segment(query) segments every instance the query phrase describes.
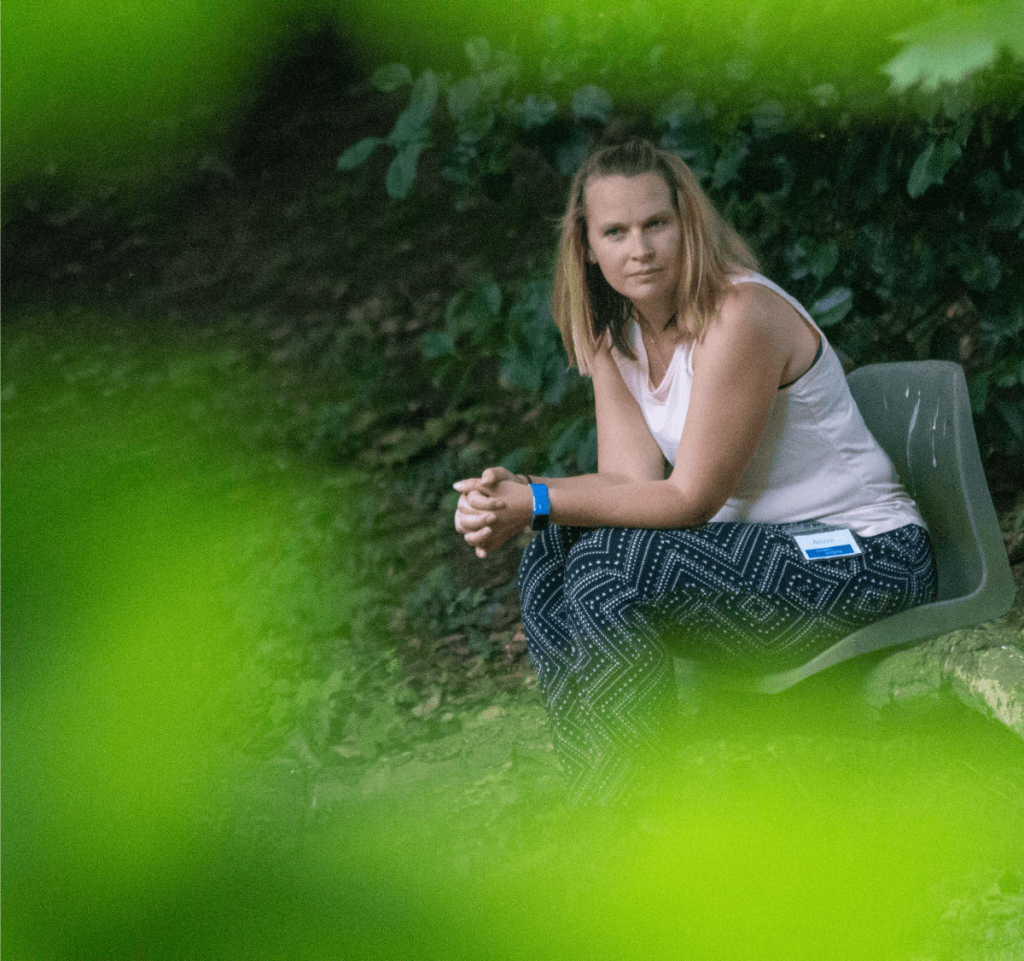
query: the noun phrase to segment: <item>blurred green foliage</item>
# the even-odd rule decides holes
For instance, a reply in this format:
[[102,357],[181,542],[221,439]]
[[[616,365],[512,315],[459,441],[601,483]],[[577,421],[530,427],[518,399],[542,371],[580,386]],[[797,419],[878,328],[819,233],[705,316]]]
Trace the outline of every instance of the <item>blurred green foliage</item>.
[[280,46],[311,23],[328,15],[324,0],[181,0],[168,4],[112,0],[10,0],[3,4],[1,48],[4,67],[4,133],[2,145],[3,193],[23,181],[66,185],[75,190],[141,185],[152,190],[162,178],[181,173],[181,165],[202,158],[233,113],[246,103],[262,69]]

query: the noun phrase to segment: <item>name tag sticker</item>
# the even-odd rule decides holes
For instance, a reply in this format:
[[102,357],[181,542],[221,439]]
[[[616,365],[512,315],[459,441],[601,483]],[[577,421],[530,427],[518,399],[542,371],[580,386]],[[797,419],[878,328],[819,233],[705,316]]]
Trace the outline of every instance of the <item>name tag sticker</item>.
[[862,552],[853,535],[849,529],[840,529],[800,535],[793,535],[795,541],[803,556],[807,560],[817,560],[860,555]]

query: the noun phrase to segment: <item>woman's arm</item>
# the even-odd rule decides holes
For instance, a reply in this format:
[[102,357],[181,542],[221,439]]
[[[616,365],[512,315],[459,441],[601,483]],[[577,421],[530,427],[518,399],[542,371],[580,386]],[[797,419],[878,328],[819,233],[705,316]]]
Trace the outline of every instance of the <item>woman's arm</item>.
[[[594,381],[598,415],[600,477],[605,468],[619,483],[551,487],[551,520],[566,525],[671,528],[699,525],[715,515],[735,489],[762,435],[789,356],[787,304],[743,286],[727,295],[719,316],[694,351],[694,375],[688,411],[675,466],[669,479],[660,479],[661,455],[645,423],[641,432],[633,414],[643,417],[609,356],[608,364],[595,364]],[[468,507],[494,520],[465,537],[470,544],[487,551],[525,527],[532,513],[532,495],[525,485],[500,481],[487,493],[473,489],[464,495]]]
[[[487,468],[479,478],[460,481],[454,485],[461,495],[455,518],[455,527],[477,551],[481,558],[527,527],[532,515],[532,495],[526,482],[546,484],[550,490],[575,495],[664,477],[664,458],[646,423],[639,405],[629,392],[609,351],[605,347],[592,362],[598,438],[598,472],[571,477],[551,478],[513,474],[504,468]],[[519,516],[525,508],[525,516],[521,521]],[[519,510],[512,508],[518,502]]]

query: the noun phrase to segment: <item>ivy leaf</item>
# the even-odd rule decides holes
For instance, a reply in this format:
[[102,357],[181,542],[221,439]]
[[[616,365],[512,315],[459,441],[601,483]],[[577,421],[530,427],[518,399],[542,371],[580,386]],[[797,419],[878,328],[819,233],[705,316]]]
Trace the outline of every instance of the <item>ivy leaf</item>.
[[586,85],[576,90],[572,98],[572,108],[574,117],[578,120],[592,119],[606,124],[610,116],[613,104],[611,96],[602,88],[592,85]]
[[999,399],[994,402],[994,406],[1000,414],[1013,435],[1017,452],[1024,451],[1024,405],[1018,400]]
[[845,318],[853,306],[853,295],[851,289],[844,287],[838,287],[812,305],[809,311],[819,326],[824,328],[836,324]]
[[382,92],[389,93],[394,91],[407,84],[412,84],[412,77],[408,68],[404,64],[394,63],[380,68],[372,74],[371,82],[376,89]]
[[960,266],[960,276],[969,286],[978,291],[989,292],[997,288],[1002,278],[1003,267],[999,258],[994,254],[984,249],[971,250],[967,258]]
[[338,159],[338,170],[349,171],[361,165],[384,140],[376,137],[367,137],[362,139],[343,153]]
[[908,178],[907,189],[911,198],[919,198],[931,185],[941,185],[946,174],[961,156],[962,152],[960,145],[954,139],[944,138],[938,141],[931,140],[915,161]]
[[385,184],[388,195],[392,198],[397,200],[404,199],[410,191],[415,180],[416,170],[419,157],[426,144],[425,142],[406,143],[401,147],[389,166],[386,176]]

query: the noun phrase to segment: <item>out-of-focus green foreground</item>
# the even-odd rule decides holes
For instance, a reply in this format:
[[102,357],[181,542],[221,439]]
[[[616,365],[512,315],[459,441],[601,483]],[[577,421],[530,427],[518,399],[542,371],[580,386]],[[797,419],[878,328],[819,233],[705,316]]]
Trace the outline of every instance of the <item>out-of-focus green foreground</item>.
[[[244,559],[250,539],[285,523],[270,487],[240,480],[223,442],[200,440],[204,396],[125,398],[122,411],[70,404],[65,388],[45,388],[47,358],[39,357],[38,377],[21,367],[16,409],[41,411],[35,421],[12,415],[4,430],[4,948],[7,959],[122,958],[599,959],[700,958],[910,958],[950,896],[941,879],[1022,860],[1023,813],[1004,797],[976,792],[996,778],[1008,746],[996,736],[965,744],[962,719],[945,731],[921,727],[920,754],[894,770],[891,756],[843,730],[842,712],[816,711],[794,717],[800,738],[830,745],[823,769],[792,761],[792,735],[743,755],[746,736],[685,747],[678,771],[665,772],[665,791],[639,812],[580,814],[521,793],[515,807],[489,811],[427,802],[428,793],[359,794],[326,813],[280,803],[281,764],[261,762],[237,804],[237,754],[231,748],[244,644],[259,642],[236,623],[246,610]],[[499,775],[492,762],[466,757],[463,780],[482,785]],[[186,369],[200,362],[164,357],[159,367]]]
[[[268,63],[289,39],[317,24],[334,23],[353,43],[352,52],[370,69],[390,59],[430,68],[447,61],[460,70],[465,40],[486,35],[497,49],[514,50],[529,83],[564,76],[565,83],[598,83],[624,99],[652,105],[659,83],[671,92],[686,87],[713,99],[739,81],[776,96],[804,98],[814,84],[839,83],[846,109],[874,112],[885,109],[882,65],[900,49],[892,34],[958,5],[950,0],[912,0],[896,5],[878,0],[847,0],[823,5],[817,0],[726,0],[679,0],[658,4],[612,0],[530,0],[520,3],[420,0],[386,5],[370,0],[215,0],[180,0],[171,4],[138,3],[127,0],[9,0],[3,5],[4,123],[2,179],[4,191],[26,179],[37,186],[73,183],[111,187],[139,180],[151,184],[177,172],[182,162],[197,159],[248,97]],[[599,75],[581,77],[591,58]]]
[[[786,745],[762,744],[746,758],[739,742],[698,742],[642,815],[580,815],[523,796],[496,833],[484,812],[430,804],[412,787],[404,799],[363,797],[316,815],[300,789],[301,805],[281,806],[279,781],[292,775],[273,760],[257,759],[244,806],[237,805],[238,731],[246,725],[246,645],[262,641],[245,630],[250,541],[282,533],[289,522],[272,489],[242,470],[217,436],[199,440],[189,418],[205,399],[136,398],[120,413],[75,406],[48,384],[50,358],[22,356],[4,372],[4,404],[15,410],[3,430],[3,939],[7,959],[391,959],[910,958],[953,895],[944,881],[1024,864],[1024,811],[1019,803],[1020,762],[999,785],[1013,743],[958,718],[947,730],[922,724],[918,752],[881,772],[870,736],[849,737],[828,711],[798,718],[796,737],[833,745],[825,767],[792,766]],[[612,3],[458,4],[231,0],[154,4],[137,0],[8,0],[3,6],[3,183],[139,167],[150,184],[182,142],[239,101],[278,39],[306,16],[341,16],[373,66],[388,56],[436,64],[436,44],[450,44],[456,57],[469,36],[490,34],[497,48],[559,11],[595,25],[615,16]],[[647,53],[645,24],[677,20],[675,57],[692,61],[695,77],[714,77],[715,57],[746,49],[748,68],[774,69],[814,32],[819,7],[830,31],[808,54],[820,65],[865,51],[863,63],[878,87],[886,32],[931,14],[933,4],[740,2],[642,5],[622,48]],[[497,776],[494,766],[468,757],[463,777],[471,786]],[[638,97],[625,75],[589,79]],[[238,369],[215,359],[209,366],[226,380]],[[324,590],[298,577],[295,592]],[[344,595],[358,588],[334,581],[330,589]],[[95,391],[112,386],[104,368]],[[160,357],[162,377],[177,358]],[[117,387],[131,401],[136,382]]]

